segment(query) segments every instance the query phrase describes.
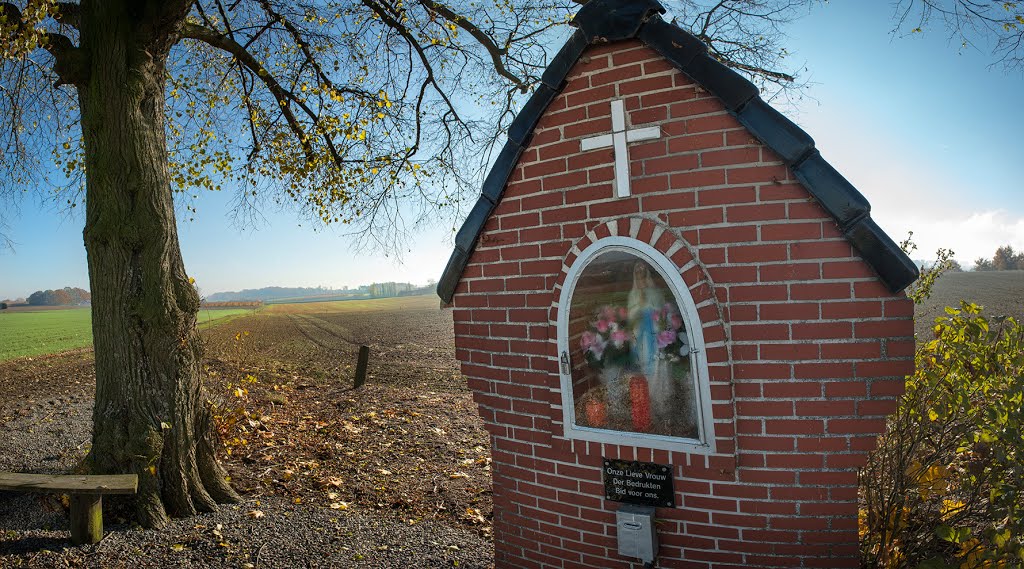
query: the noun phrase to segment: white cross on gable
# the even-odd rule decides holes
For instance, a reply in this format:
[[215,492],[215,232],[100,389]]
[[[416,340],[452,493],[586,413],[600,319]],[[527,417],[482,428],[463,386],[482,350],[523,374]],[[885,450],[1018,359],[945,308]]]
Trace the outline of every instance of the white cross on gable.
[[660,128],[655,126],[626,130],[625,125],[624,101],[614,99],[611,103],[612,133],[586,138],[581,140],[582,151],[586,151],[609,147],[614,147],[615,192],[617,197],[626,197],[630,195],[630,176],[627,143],[660,138]]

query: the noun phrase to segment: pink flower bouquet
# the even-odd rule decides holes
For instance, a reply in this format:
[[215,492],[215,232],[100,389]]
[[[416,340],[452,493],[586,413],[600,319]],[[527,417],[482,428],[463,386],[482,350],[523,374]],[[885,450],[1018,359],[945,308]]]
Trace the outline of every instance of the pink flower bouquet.
[[607,365],[623,365],[629,362],[632,339],[628,326],[628,313],[625,307],[604,306],[595,312],[596,319],[591,324],[590,328],[581,334],[580,345],[591,367],[595,369],[601,369]]
[[659,357],[672,361],[677,361],[688,356],[690,352],[690,346],[682,318],[676,307],[669,303],[665,303],[663,307],[652,314],[659,353]]

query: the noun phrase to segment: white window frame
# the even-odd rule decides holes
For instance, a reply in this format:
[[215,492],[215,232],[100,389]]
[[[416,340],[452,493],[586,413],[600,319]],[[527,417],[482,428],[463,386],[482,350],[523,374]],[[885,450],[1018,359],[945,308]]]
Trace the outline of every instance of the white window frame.
[[701,323],[692,297],[680,274],[680,270],[662,253],[647,243],[625,236],[609,236],[596,241],[582,251],[568,271],[560,296],[557,323],[559,360],[565,354],[569,355],[568,321],[572,298],[578,280],[584,269],[601,253],[608,251],[620,251],[631,254],[648,262],[668,284],[679,304],[691,347],[690,359],[698,417],[698,439],[586,427],[576,424],[571,375],[572,367],[571,360],[567,370],[559,364],[561,382],[564,438],[604,443],[700,454],[711,454],[715,452],[715,442],[709,376]]

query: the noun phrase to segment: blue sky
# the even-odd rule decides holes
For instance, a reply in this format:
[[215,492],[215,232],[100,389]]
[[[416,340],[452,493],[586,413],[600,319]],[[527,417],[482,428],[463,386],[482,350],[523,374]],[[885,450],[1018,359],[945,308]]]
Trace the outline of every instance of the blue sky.
[[[934,29],[909,37],[892,37],[892,4],[877,2],[834,2],[816,9],[787,29],[791,61],[812,84],[803,99],[781,109],[813,136],[821,153],[871,201],[874,219],[898,242],[912,229],[919,248],[915,258],[930,258],[938,247],[953,248],[965,268],[978,256],[990,257],[997,246],[1007,243],[1024,250],[1024,186],[1020,172],[1024,110],[1018,101],[1024,91],[1023,74],[990,67],[991,56],[949,42],[943,29]],[[355,286],[369,282],[395,280],[422,283],[440,276],[451,249],[451,228],[433,228],[417,233],[401,257],[353,251],[344,227],[313,230],[289,212],[265,211],[267,222],[251,230],[238,230],[231,222],[227,195],[209,194],[201,198],[194,222],[178,222],[186,268],[205,293],[269,286]],[[80,215],[67,217],[55,212],[54,206],[28,197],[20,205],[20,215],[12,216],[8,236],[16,242],[15,251],[0,252],[0,299],[25,296],[38,289],[76,286],[89,289]]]

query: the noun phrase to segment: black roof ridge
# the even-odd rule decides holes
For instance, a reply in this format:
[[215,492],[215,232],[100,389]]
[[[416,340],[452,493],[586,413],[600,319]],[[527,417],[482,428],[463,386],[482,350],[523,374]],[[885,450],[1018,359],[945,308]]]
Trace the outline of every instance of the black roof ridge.
[[833,217],[843,234],[875,270],[888,289],[894,293],[903,290],[918,278],[919,270],[913,262],[870,216],[870,205],[861,193],[821,156],[810,135],[759,97],[759,89],[748,80],[710,55],[705,44],[685,30],[660,18],[664,9],[657,0],[590,0],[579,11],[571,23],[578,28],[554,57],[542,76],[541,83],[511,124],[506,143],[485,180],[480,197],[456,236],[455,248],[437,285],[437,294],[446,303],[451,302],[458,283],[485,223],[501,198],[507,182],[543,113],[563,88],[568,73],[589,45],[637,39],[657,52],[710,93],[720,99],[728,111],[762,143],[775,152],[820,205]]

